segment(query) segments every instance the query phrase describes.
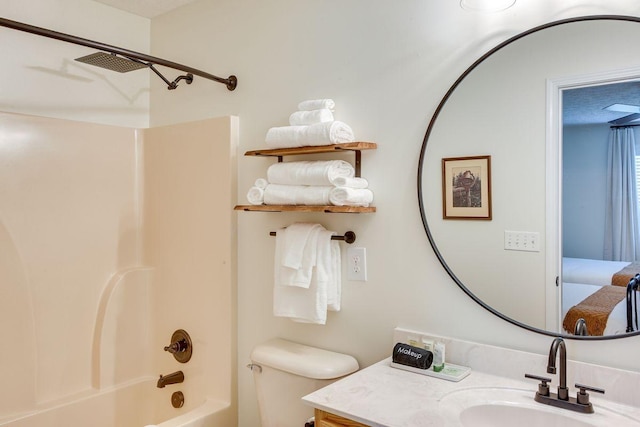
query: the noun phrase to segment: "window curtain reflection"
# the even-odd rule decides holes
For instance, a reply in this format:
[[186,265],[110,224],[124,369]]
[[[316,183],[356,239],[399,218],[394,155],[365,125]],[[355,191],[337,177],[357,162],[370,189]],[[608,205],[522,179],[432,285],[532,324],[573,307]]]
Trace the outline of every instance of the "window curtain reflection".
[[634,261],[639,259],[640,253],[640,238],[638,220],[638,204],[636,188],[635,143],[633,128],[613,128],[610,135],[608,152],[607,181],[607,195],[605,219],[605,230],[604,259],[618,261]]

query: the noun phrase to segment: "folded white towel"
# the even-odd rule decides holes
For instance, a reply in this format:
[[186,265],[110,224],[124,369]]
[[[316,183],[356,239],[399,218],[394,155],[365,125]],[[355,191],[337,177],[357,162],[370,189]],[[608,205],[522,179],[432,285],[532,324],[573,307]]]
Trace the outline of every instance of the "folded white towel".
[[331,204],[338,206],[355,206],[368,207],[373,200],[373,192],[368,189],[360,189],[345,187],[334,187],[329,194]]
[[326,186],[303,186],[291,185],[269,184],[264,191],[264,204],[269,205],[327,205],[331,204],[329,200],[329,193],[336,187]]
[[268,179],[261,178],[258,178],[254,183],[254,186],[262,189],[266,188],[266,186],[270,183],[266,180]]
[[368,188],[368,182],[366,179],[359,177],[355,177],[339,176],[332,180],[332,184],[338,187],[363,188]]
[[335,102],[331,99],[315,99],[313,100],[307,100],[303,101],[298,104],[298,110],[303,111],[308,111],[320,109],[328,109],[333,112],[335,108]]
[[348,162],[341,160],[330,160],[326,161],[309,161],[281,162],[272,164],[267,171],[267,176],[268,182],[272,184],[329,186],[336,185],[335,182],[338,178],[345,177],[353,177],[355,173],[354,167]]
[[267,132],[265,140],[266,144],[273,148],[286,148],[308,146],[316,146],[350,142],[356,141],[352,129],[346,124],[339,121],[333,121],[304,126],[287,126],[270,128]]
[[264,202],[264,189],[260,188],[256,186],[252,186],[249,190],[247,194],[247,199],[251,205],[262,205]]
[[326,122],[330,122],[334,121],[334,116],[330,109],[322,108],[322,109],[307,111],[297,111],[291,114],[289,118],[289,124],[293,126],[304,125],[309,125]]

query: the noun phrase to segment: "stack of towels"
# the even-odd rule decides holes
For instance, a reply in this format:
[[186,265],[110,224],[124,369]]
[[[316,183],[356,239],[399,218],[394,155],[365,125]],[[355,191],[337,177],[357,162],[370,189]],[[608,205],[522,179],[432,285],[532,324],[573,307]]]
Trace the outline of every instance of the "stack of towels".
[[262,178],[257,179],[247,194],[248,202],[254,205],[315,205],[356,206],[367,207],[373,202],[373,193],[368,187],[368,183],[366,179],[354,176],[355,170],[351,164],[342,160],[335,160],[317,161],[282,162],[274,164],[268,168],[266,179]]
[[335,107],[334,101],[330,99],[305,100],[298,104],[298,110],[289,116],[289,126],[273,127],[268,130],[265,141],[270,148],[289,148],[307,146],[329,145],[356,141],[352,129],[345,123],[334,120],[333,112]]
[[341,299],[341,263],[340,248],[338,242],[330,239],[335,232],[326,230],[321,224],[303,223],[295,223],[287,227],[277,230],[274,265],[274,288],[273,311],[275,316],[289,318],[297,322],[321,324],[326,324],[327,311],[339,311]]

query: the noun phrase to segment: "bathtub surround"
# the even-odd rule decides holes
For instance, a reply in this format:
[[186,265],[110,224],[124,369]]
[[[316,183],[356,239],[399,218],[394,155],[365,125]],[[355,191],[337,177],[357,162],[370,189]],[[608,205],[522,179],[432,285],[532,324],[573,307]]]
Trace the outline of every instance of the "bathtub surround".
[[[84,421],[94,412],[104,411],[100,426],[119,427],[158,423],[199,408],[208,398],[224,412],[216,416],[226,425],[235,425],[234,313],[235,251],[235,217],[231,214],[235,192],[235,151],[237,119],[230,117],[144,130],[4,113],[0,115],[0,276],[1,287],[0,322],[8,326],[4,336],[19,350],[0,353],[0,374],[4,381],[0,396],[0,425],[54,426],[62,416],[72,425],[95,425]],[[163,349],[178,326],[189,330],[198,347],[188,365],[182,365]],[[185,396],[184,408],[172,409],[170,399],[177,386],[155,389],[158,372],[172,372],[183,369],[186,381],[178,386]],[[131,404],[113,406],[121,398]]]

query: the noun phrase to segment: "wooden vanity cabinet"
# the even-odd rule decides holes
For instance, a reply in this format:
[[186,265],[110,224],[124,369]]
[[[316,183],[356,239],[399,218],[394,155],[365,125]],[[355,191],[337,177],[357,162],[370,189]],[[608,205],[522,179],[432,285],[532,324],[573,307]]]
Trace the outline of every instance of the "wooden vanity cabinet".
[[315,427],[368,427],[367,425],[336,415],[317,409],[315,409]]

